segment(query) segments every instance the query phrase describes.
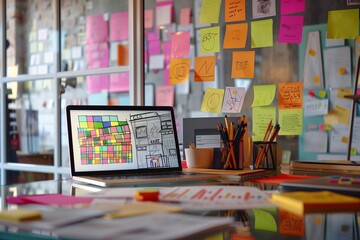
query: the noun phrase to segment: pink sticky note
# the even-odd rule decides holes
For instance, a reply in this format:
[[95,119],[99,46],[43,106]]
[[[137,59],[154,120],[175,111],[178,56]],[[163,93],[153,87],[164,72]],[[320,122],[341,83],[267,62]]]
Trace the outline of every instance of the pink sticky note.
[[105,20],[103,15],[98,15],[94,16],[88,16],[86,19],[86,35],[87,43],[90,44],[103,42],[107,42],[108,40],[108,21]]
[[179,25],[184,26],[185,26],[189,25],[191,21],[190,22],[191,8],[182,8],[180,12],[180,21]]
[[154,24],[154,13],[153,9],[147,9],[146,11],[145,9],[144,18],[144,28],[147,29],[152,28]]
[[165,85],[169,85],[169,68],[165,68],[163,71],[164,86]]
[[129,73],[127,72],[122,73],[110,74],[109,87],[109,92],[128,92],[129,90]]
[[110,40],[113,41],[119,41],[128,40],[128,21],[129,17],[128,16],[128,12],[123,12],[119,13],[115,13],[111,15],[110,26]]
[[153,41],[148,41],[148,51],[149,55],[153,55],[160,54],[161,52],[161,41],[159,40],[151,40]]
[[107,43],[102,43],[98,44],[92,44],[87,46],[86,49],[86,53],[87,67],[90,69],[101,68],[108,67],[109,65],[109,48]]
[[172,39],[171,54],[171,58],[181,58],[181,57],[189,55],[190,49],[190,33],[189,31],[187,32],[177,32],[172,34]]
[[173,106],[174,102],[174,86],[172,85],[168,85],[164,86],[157,86],[156,89],[156,100],[155,105],[158,106]]
[[281,10],[280,9],[281,15],[288,14],[296,13],[300,12],[304,12],[305,10],[306,3],[305,0],[281,0],[280,4]]
[[154,28],[154,31],[150,32],[149,30],[147,33],[147,40],[150,41],[155,40],[159,40],[159,28]]
[[147,64],[149,61],[149,57],[148,50],[145,50],[144,53],[144,62]]
[[168,65],[170,62],[171,54],[171,50],[172,42],[170,41],[167,41],[163,42],[163,50],[165,65]]
[[280,23],[280,27],[278,39],[278,42],[285,43],[301,43],[302,39],[302,32],[304,20],[304,16],[281,16]]
[[42,194],[38,195],[30,195],[14,197],[7,197],[7,203],[10,204],[33,204],[52,205],[56,205],[60,206],[71,205],[82,204],[89,203],[93,201],[93,198],[85,197],[78,197],[60,194]]
[[357,93],[359,96],[360,93],[360,89],[357,89]]
[[172,14],[173,8],[173,2],[171,1],[163,1],[161,2],[157,2],[156,5],[156,24],[157,26],[161,26],[170,24],[172,19],[173,13]]
[[106,90],[107,92],[109,85],[109,75],[105,74],[102,75],[88,76],[87,77],[87,87],[88,93],[98,93],[104,90]]

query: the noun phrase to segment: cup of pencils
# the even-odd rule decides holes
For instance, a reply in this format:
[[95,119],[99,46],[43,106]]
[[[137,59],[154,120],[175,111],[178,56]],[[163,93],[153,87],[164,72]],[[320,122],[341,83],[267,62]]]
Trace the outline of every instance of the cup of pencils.
[[272,122],[271,120],[264,136],[263,141],[253,141],[252,150],[253,148],[253,169],[257,169],[261,168],[266,169],[275,169],[277,165],[276,159],[277,159],[276,153],[277,151],[277,145],[275,139],[280,129],[280,125],[276,123],[275,127],[272,126]]
[[247,124],[244,117],[239,117],[237,123],[230,122],[226,114],[225,117],[225,127],[221,122],[217,126],[221,139],[221,145],[220,149],[221,155],[221,166],[225,169],[244,169],[244,164],[243,137],[246,131]]

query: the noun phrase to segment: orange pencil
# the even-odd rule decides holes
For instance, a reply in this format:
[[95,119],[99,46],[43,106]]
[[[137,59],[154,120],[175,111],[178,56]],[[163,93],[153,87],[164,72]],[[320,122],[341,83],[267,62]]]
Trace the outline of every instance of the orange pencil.
[[265,142],[267,139],[269,135],[270,130],[272,126],[272,119],[271,119],[268,125],[265,133],[263,138],[263,142]]

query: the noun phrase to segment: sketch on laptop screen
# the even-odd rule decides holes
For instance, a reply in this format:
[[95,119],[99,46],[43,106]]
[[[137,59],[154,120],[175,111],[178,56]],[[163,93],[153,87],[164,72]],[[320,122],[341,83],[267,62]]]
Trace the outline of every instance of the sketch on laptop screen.
[[144,112],[134,111],[122,111],[118,113],[115,111],[92,111],[90,112],[78,110],[71,113],[73,147],[75,163],[75,168],[77,172],[88,171],[126,170],[160,168],[173,168],[179,167],[177,148],[174,134],[174,128],[171,117],[171,112],[167,111],[148,111]]

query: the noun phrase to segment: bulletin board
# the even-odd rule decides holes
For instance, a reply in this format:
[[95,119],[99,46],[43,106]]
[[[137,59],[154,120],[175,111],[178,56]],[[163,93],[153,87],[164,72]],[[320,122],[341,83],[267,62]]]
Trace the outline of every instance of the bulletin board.
[[[278,84],[303,82],[303,74],[304,54],[306,46],[305,37],[311,30],[319,30],[321,35],[321,47],[325,46],[328,17],[328,12],[335,10],[358,9],[359,5],[348,5],[346,1],[324,0],[315,1],[305,0],[305,10],[285,15],[279,10],[283,0],[264,1],[272,4],[267,16],[257,16],[252,8],[260,2],[255,0],[233,1],[237,4],[245,2],[245,20],[232,22],[226,22],[224,13],[227,0],[209,2],[220,2],[219,22],[208,24],[199,24],[199,10],[204,0],[181,0],[167,1],[145,0],[145,11],[153,10],[154,23],[153,27],[144,29],[148,33],[153,33],[156,26],[156,10],[161,2],[171,2],[171,23],[157,33],[161,42],[159,50],[161,54],[168,45],[164,43],[169,41],[169,33],[181,31],[190,31],[190,55],[183,57],[190,58],[190,79],[179,84],[173,84],[173,95],[168,95],[176,111],[178,126],[178,131],[183,132],[182,119],[198,117],[215,117],[224,116],[224,112],[216,113],[202,111],[203,100],[206,95],[206,88],[222,89],[226,91],[226,87],[245,87],[243,103],[240,114],[248,117],[249,121],[249,132],[251,137],[254,128],[253,124],[256,120],[253,114],[253,106],[255,95],[254,86],[276,85],[276,89],[272,100],[268,106],[275,109],[275,122],[279,121],[282,116],[279,112],[278,105]],[[309,125],[322,125],[322,116],[308,118],[300,114],[301,118],[287,118],[300,122],[296,127],[297,134],[289,134],[278,136],[277,141],[284,149],[291,151],[291,160],[313,160],[317,158],[317,152],[305,152],[303,135]],[[284,16],[303,17],[302,39],[300,43],[284,41],[283,37],[279,37],[281,18]],[[207,82],[196,82],[193,65],[196,57],[205,56],[215,56],[215,80]],[[215,33],[220,35],[220,50],[215,53],[201,53],[198,48],[199,36],[199,30],[210,27],[218,27]],[[239,48],[234,49],[224,47],[227,25],[248,23],[248,28],[246,38],[241,38],[245,43]],[[254,72],[253,76],[242,77],[233,73],[234,57],[239,52],[250,52],[254,52]],[[146,62],[145,82],[155,84],[155,95],[159,94],[162,85],[167,85],[170,78],[168,70],[164,67],[159,69],[149,68],[151,62]],[[251,32],[258,20],[265,20],[268,25],[271,21],[272,37],[271,43],[261,42],[265,45],[257,48]],[[190,12],[190,21],[188,27],[181,26],[182,16],[185,8]],[[354,46],[354,39],[345,41],[345,46]],[[149,47],[149,35],[145,39],[145,46]],[[239,59],[243,59],[248,56],[238,55]],[[234,118],[239,114],[227,114]],[[352,58],[352,72],[354,63]],[[306,90],[302,94],[309,94]],[[163,61],[167,62],[166,55]],[[264,89],[265,94],[269,89]],[[260,33],[260,37],[266,33]],[[161,63],[161,67],[167,65]]]

